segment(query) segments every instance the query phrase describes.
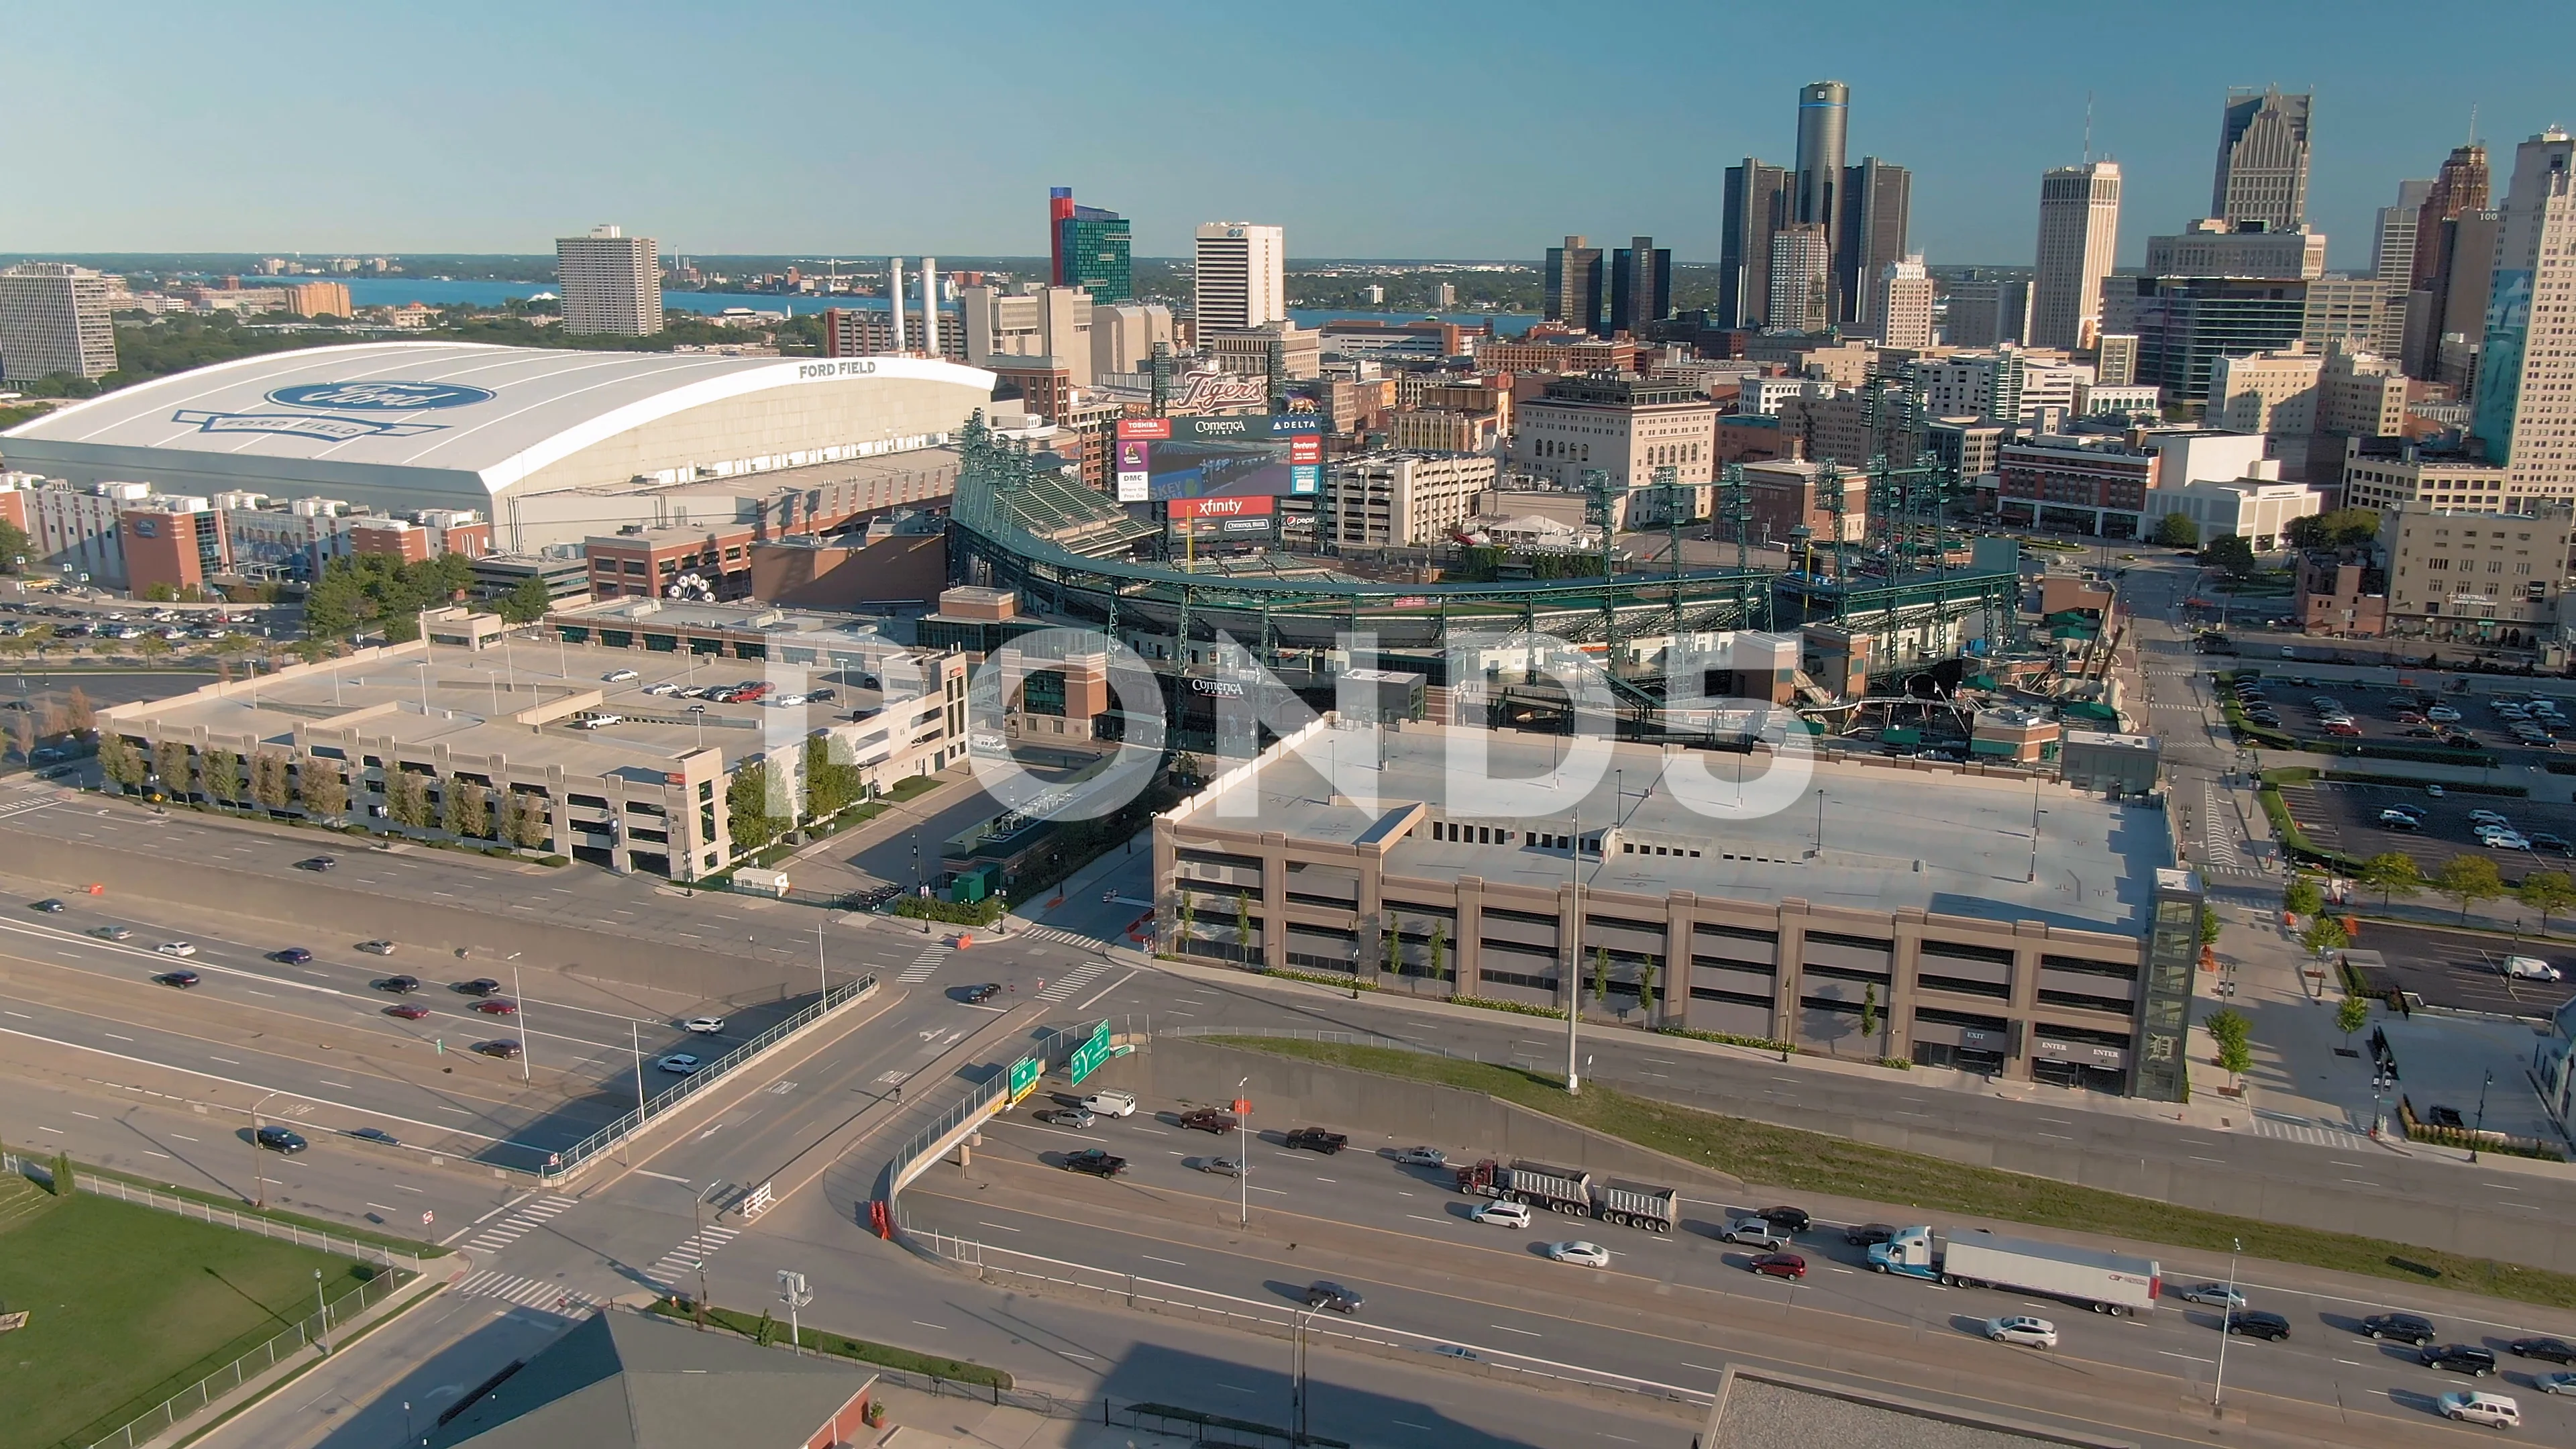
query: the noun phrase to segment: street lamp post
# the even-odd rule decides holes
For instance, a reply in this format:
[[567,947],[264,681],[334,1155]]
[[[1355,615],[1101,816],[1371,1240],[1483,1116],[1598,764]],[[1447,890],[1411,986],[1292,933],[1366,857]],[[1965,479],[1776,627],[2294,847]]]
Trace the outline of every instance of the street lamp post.
[[324,1295],[322,1270],[315,1268],[313,1272],[316,1290],[319,1324],[320,1348],[323,1355],[327,1357],[331,1351],[329,1336],[328,1305]]
[[1238,1118],[1238,1147],[1237,1170],[1239,1193],[1239,1224],[1248,1228],[1248,1125],[1250,1110],[1247,1076],[1239,1080],[1237,1097],[1233,1104]]
[[521,1036],[521,1058],[524,1083],[532,1083],[532,1054],[529,1049],[532,1044],[533,1032],[528,1020],[527,1001],[522,990],[520,968],[513,964],[513,998],[518,1002]]
[[829,984],[825,953],[825,919],[817,918],[817,956],[818,976],[821,994],[818,998],[818,1010],[828,1003]]
[[2231,1257],[2226,1298],[2219,1321],[2220,1342],[2217,1356],[2212,1407],[2214,1416],[2222,1412],[2225,1361],[2230,1325],[2235,1309],[2238,1256],[2241,1252],[2241,1238],[2231,1239]]
[[2479,1161],[2479,1144],[2482,1138],[2483,1120],[2488,1090],[2492,1082],[2492,1070],[2487,1070],[2483,1076],[2478,1109],[2473,1130],[2469,1162],[2475,1163]]
[[264,1208],[264,1160],[260,1158],[260,1113],[266,1102],[280,1093],[274,1090],[259,1098],[251,1110],[252,1134],[250,1140],[254,1158],[255,1207]]
[[1291,1434],[1292,1444],[1302,1445],[1308,1442],[1307,1428],[1309,1391],[1307,1333],[1315,1307],[1310,1303],[1296,1313],[1292,1366],[1292,1401]]

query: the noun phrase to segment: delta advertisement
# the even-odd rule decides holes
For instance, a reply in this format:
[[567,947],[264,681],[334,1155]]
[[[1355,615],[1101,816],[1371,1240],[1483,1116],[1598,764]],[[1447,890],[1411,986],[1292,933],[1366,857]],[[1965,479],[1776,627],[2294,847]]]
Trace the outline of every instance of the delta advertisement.
[[1117,426],[1117,497],[1120,502],[1158,502],[1194,498],[1308,496],[1319,493],[1324,450],[1320,419],[1310,414],[1122,419]]

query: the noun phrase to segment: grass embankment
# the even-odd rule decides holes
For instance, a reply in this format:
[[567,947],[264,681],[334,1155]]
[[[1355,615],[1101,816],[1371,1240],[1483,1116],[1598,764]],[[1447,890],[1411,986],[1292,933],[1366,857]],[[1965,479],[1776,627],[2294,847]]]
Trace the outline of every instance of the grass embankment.
[[1202,1041],[1478,1091],[1767,1186],[1816,1192],[1938,1213],[1966,1214],[2224,1254],[2237,1239],[2250,1256],[2563,1308],[2576,1307],[2576,1275],[2439,1252],[2362,1236],[2285,1226],[1865,1144],[1837,1137],[1714,1114],[1588,1084],[1579,1098],[1567,1098],[1557,1078],[1495,1065],[1422,1055],[1396,1049],[1275,1038],[1210,1036]]
[[[85,1193],[60,1198],[40,1194],[31,1208],[0,1220],[0,1310],[28,1312],[27,1325],[0,1338],[0,1449],[55,1449],[55,1445],[88,1445],[314,1312],[317,1269],[322,1293],[336,1299],[358,1285],[366,1268],[345,1258]],[[12,1189],[11,1209],[30,1208]]]
[[[816,1329],[802,1329],[799,1343],[808,1350],[957,1382],[1009,1389],[1015,1381],[1006,1371],[979,1364],[935,1356]],[[706,1322],[767,1345],[789,1340],[790,1326],[765,1313],[757,1315],[710,1305],[706,1311]],[[696,1322],[696,1308],[691,1300],[671,1294],[655,1301],[652,1312],[684,1321]]]

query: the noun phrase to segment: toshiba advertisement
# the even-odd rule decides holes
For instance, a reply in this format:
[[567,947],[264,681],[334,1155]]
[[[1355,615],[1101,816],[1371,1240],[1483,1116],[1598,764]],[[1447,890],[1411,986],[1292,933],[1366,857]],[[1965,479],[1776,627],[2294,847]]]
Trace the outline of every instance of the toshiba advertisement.
[[1312,495],[1319,493],[1323,451],[1320,419],[1311,414],[1122,419],[1117,428],[1117,496],[1120,502],[1161,502],[1178,499]]

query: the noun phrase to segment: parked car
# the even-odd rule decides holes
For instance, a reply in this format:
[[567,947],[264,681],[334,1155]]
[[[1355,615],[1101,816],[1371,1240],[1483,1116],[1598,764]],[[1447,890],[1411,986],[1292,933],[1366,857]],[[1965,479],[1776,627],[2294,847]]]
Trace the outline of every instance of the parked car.
[[1123,1173],[1128,1165],[1125,1159],[1096,1148],[1069,1154],[1063,1163],[1066,1170],[1109,1178]]
[[305,1150],[309,1144],[302,1136],[282,1126],[268,1125],[256,1129],[255,1138],[258,1146],[270,1150],[289,1155]]
[[2458,711],[2447,706],[2437,705],[2425,710],[2427,719],[2437,723],[2458,723],[2464,718]]
[[2492,825],[2500,827],[2509,826],[2510,822],[2508,818],[2499,812],[2483,809],[2469,811],[2468,818],[2472,825]]
[[1747,1267],[1753,1274],[1796,1280],[1806,1277],[1806,1265],[1803,1257],[1795,1253],[1771,1252],[1756,1255],[1748,1260]]
[[1292,1150],[1306,1150],[1332,1156],[1347,1146],[1348,1136],[1318,1127],[1303,1127],[1289,1132],[1284,1139],[1284,1145]]
[[2518,833],[2510,831],[2497,831],[2481,835],[2482,844],[2488,849],[2529,852],[2532,848],[2531,841]]
[[2291,1326],[2286,1317],[2269,1311],[2238,1309],[2225,1314],[2224,1332],[2271,1341],[2281,1341],[2289,1337]]
[[2022,1315],[2015,1315],[1988,1320],[1982,1326],[1982,1333],[1992,1341],[2048,1348],[2057,1347],[2058,1337],[2056,1328],[2048,1320]]
[[2468,1124],[2458,1109],[2444,1105],[2434,1105],[2428,1111],[2427,1118],[2435,1127],[2459,1130],[2465,1130]]
[[1469,1214],[1470,1220],[1484,1224],[1525,1230],[1531,1223],[1531,1211],[1526,1204],[1496,1200],[1477,1205]]
[[2475,1377],[2491,1376],[2497,1369],[2497,1359],[2492,1351],[2480,1346],[2463,1343],[2426,1346],[2418,1356],[2423,1366]]
[[621,683],[634,681],[640,677],[638,671],[630,668],[621,668],[609,672],[603,675],[603,681],[611,683]]
[[1357,1291],[1330,1281],[1317,1281],[1309,1286],[1303,1299],[1309,1308],[1326,1308],[1346,1314],[1355,1314],[1364,1302],[1364,1296]]
[[1235,1131],[1241,1124],[1232,1114],[1213,1108],[1200,1108],[1181,1113],[1177,1119],[1177,1125],[1183,1128],[1221,1134]]
[[2535,832],[2528,833],[2527,837],[2533,849],[2564,855],[2576,852],[2568,839],[2552,832]]
[[1589,1267],[1606,1268],[1610,1261],[1610,1253],[1600,1245],[1585,1240],[1567,1240],[1544,1245],[1540,1251],[1551,1260]]
[[2453,1392],[2441,1395],[2436,1403],[2445,1417],[2455,1421],[2482,1424],[2499,1429],[2519,1427],[2521,1422],[2517,1402],[2510,1397],[2479,1392]]

